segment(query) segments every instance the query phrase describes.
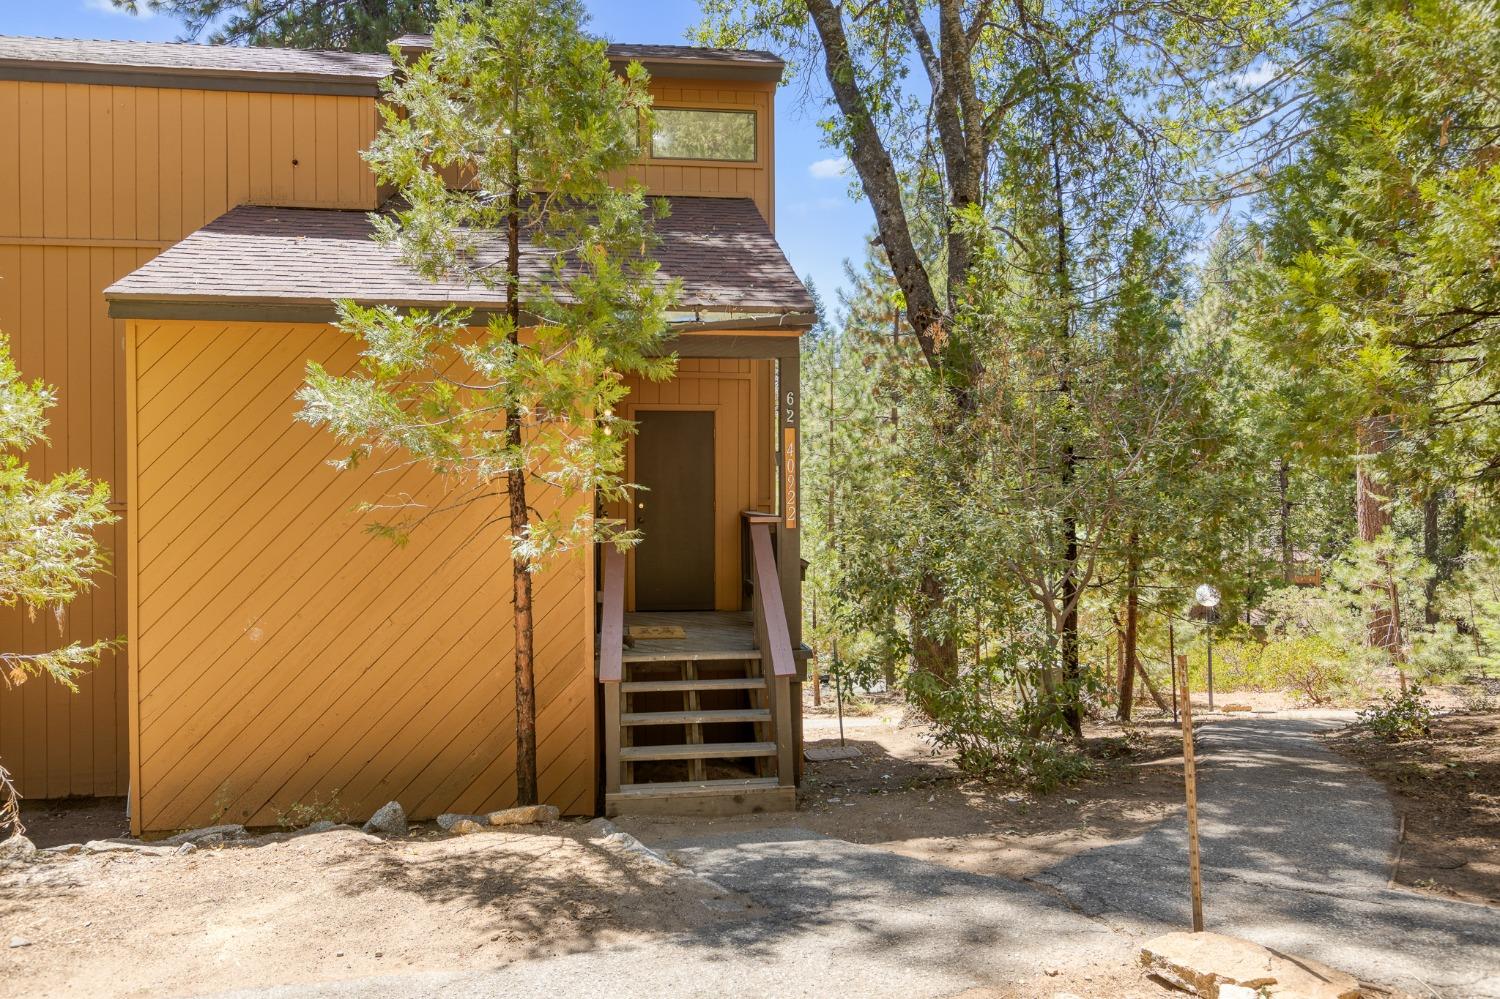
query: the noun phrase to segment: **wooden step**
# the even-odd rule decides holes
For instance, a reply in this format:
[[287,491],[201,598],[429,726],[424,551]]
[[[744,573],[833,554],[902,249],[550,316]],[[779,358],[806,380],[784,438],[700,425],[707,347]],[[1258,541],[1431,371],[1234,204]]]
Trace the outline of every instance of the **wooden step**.
[[613,793],[610,797],[644,797],[667,793],[687,796],[713,794],[763,788],[772,788],[781,786],[776,777],[757,777],[750,778],[712,779],[700,781],[688,781],[622,784],[618,792]]
[[764,677],[733,678],[686,680],[626,681],[621,683],[622,692],[631,693],[757,689],[762,689],[766,686]]
[[759,757],[769,757],[777,755],[776,742],[716,743],[623,747],[620,751],[620,759],[625,762],[660,760],[678,760]]
[[641,712],[624,713],[621,717],[621,726],[632,726],[680,724],[708,724],[730,722],[769,722],[771,718],[770,710],[765,708],[742,708],[735,709]]
[[751,649],[733,649],[713,650],[645,649],[638,645],[633,647],[628,646],[624,648],[621,658],[623,663],[655,663],[705,661],[741,660],[749,662],[759,662],[763,656],[759,650]]
[[751,778],[653,784],[624,784],[620,791],[605,795],[606,815],[675,816],[715,817],[796,810],[796,788],[782,784],[773,778]]

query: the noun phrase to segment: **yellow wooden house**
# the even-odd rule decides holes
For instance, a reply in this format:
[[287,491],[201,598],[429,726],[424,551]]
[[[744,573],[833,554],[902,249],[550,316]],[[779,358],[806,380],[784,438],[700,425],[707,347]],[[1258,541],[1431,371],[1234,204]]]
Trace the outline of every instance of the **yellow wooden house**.
[[[504,536],[475,510],[458,511],[402,548],[367,534],[357,503],[399,491],[432,498],[443,488],[422,470],[334,472],[335,440],[293,420],[306,361],[347,371],[359,347],[330,324],[337,298],[414,307],[461,304],[481,315],[499,305],[485,289],[422,281],[370,237],[383,198],[360,156],[380,127],[376,107],[391,59],[351,53],[0,37],[0,328],[10,333],[21,371],[59,387],[50,447],[30,457],[40,474],[78,466],[111,483],[122,520],[105,538],[114,569],[58,623],[8,613],[0,623],[3,647],[30,651],[74,638],[127,637],[74,694],[40,681],[0,691],[0,753],[28,798],[128,794],[132,828],[147,833],[225,820],[269,826],[295,805],[336,798],[355,818],[397,799],[414,818],[498,808],[514,801],[510,593]],[[797,488],[800,334],[812,323],[812,300],[775,242],[773,101],[783,65],[767,53],[661,46],[611,46],[612,61],[641,61],[651,74],[658,121],[631,173],[672,206],[659,228],[661,269],[684,286],[674,323],[679,372],[671,382],[633,385],[623,413],[640,425],[628,451],[628,477],[650,489],[621,511],[646,539],[626,557],[597,551],[557,562],[536,581],[539,768],[542,797],[567,813],[749,810],[792,806],[800,756],[801,607]]]

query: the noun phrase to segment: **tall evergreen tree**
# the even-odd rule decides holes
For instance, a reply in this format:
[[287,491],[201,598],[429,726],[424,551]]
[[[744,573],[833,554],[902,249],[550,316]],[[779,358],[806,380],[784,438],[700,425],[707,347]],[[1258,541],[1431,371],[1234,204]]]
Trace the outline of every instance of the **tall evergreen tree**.
[[[638,186],[612,187],[608,179],[636,157],[637,119],[650,113],[644,70],[635,63],[623,79],[612,70],[602,42],[583,33],[584,13],[577,0],[495,0],[482,4],[445,1],[430,49],[391,85],[383,109],[385,126],[367,156],[379,181],[393,186],[404,204],[378,221],[378,235],[421,275],[504,291],[505,310],[474,331],[467,311],[447,310],[434,314],[340,304],[341,325],[364,340],[364,360],[358,372],[340,377],[309,363],[302,418],[352,445],[351,463],[376,452],[405,452],[455,483],[448,503],[498,503],[497,517],[508,524],[512,578],[518,801],[537,802],[532,576],[560,553],[600,540],[626,545],[637,539],[612,521],[595,519],[595,504],[625,499],[623,443],[630,427],[612,414],[628,374],[666,378],[674,359],[658,357],[675,286],[657,280],[648,207]],[[403,504],[375,529],[402,541],[436,512]],[[523,241],[545,262],[543,280],[522,282]]]
[[439,13],[440,0],[110,0],[115,8],[134,14],[143,9],[181,21],[185,40],[205,38],[211,43],[374,52],[384,52],[389,42],[403,33],[428,31]]

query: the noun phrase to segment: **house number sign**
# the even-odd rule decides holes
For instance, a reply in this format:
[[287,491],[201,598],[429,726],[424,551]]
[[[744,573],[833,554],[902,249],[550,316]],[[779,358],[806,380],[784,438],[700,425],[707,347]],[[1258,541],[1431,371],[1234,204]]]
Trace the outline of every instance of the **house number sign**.
[[796,423],[797,419],[796,395],[795,391],[788,391],[784,398],[784,407],[785,419],[783,430],[783,450],[784,526],[789,530],[796,530],[798,526],[798,487],[797,464],[798,460]]

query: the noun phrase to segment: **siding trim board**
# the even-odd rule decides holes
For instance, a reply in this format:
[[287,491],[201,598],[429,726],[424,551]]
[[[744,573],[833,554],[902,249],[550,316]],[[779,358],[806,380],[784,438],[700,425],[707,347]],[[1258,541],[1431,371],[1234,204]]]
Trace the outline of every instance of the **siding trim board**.
[[21,62],[0,62],[0,81],[26,82],[253,93],[275,93],[376,98],[380,93],[380,84],[365,77],[338,78],[323,75],[311,76],[254,74],[236,74],[218,70],[197,69],[169,70],[157,67],[100,66],[25,61]]

